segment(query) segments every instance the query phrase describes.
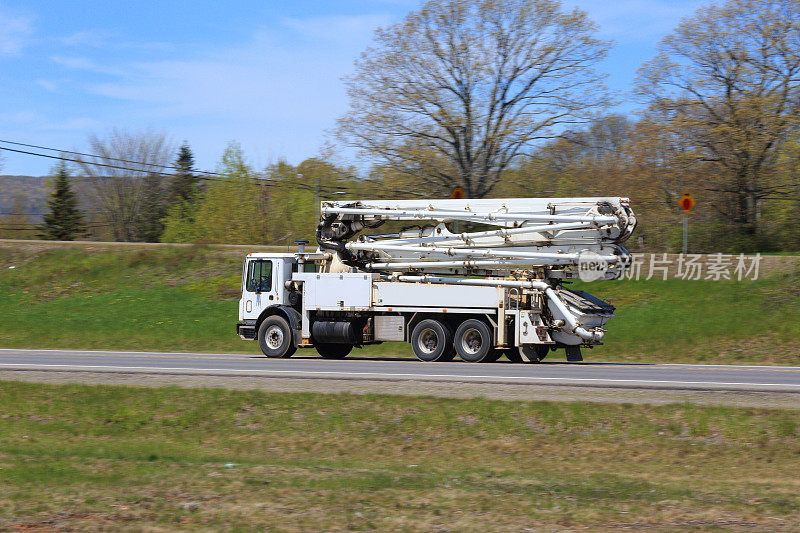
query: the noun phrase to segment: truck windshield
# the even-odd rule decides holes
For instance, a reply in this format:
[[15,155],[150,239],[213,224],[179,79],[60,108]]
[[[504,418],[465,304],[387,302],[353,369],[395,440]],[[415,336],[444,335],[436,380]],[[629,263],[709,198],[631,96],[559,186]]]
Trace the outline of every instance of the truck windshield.
[[246,289],[249,292],[270,292],[272,283],[272,261],[268,260],[253,260],[249,262]]

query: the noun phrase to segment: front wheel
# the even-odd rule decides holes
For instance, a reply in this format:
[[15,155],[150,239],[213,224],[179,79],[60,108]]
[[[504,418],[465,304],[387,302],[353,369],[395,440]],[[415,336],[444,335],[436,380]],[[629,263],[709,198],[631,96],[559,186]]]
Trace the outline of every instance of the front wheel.
[[271,358],[287,358],[292,356],[297,349],[294,343],[292,331],[287,321],[281,316],[274,315],[267,318],[262,322],[259,328],[257,337],[260,349],[265,356]]
[[483,321],[476,319],[468,319],[461,324],[456,330],[454,343],[455,349],[462,361],[469,362],[488,362],[491,358],[493,354],[493,344],[492,333],[488,325]]
[[322,358],[329,359],[344,359],[351,351],[354,345],[346,344],[328,344],[321,343],[315,344],[315,348]]

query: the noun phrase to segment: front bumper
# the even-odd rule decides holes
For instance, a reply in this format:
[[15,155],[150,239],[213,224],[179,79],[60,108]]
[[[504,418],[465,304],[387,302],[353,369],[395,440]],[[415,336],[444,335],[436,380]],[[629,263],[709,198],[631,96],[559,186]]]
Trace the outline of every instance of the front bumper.
[[256,336],[256,327],[255,320],[247,320],[242,322],[238,322],[236,326],[236,333],[244,340],[255,340]]

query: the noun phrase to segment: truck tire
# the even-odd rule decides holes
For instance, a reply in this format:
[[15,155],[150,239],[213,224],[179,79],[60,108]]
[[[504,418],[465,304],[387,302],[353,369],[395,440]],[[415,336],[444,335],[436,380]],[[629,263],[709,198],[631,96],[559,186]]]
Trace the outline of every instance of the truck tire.
[[520,361],[528,361],[534,363],[540,363],[546,356],[550,349],[549,345],[544,345],[540,344],[538,345],[524,345],[519,347]]
[[430,319],[426,319],[421,321],[414,327],[411,338],[412,349],[417,358],[426,362],[443,362],[452,360],[455,354],[452,341],[452,333],[449,327],[438,320]]
[[292,356],[297,349],[294,343],[292,330],[286,320],[282,316],[274,315],[265,319],[261,324],[258,331],[257,337],[260,349],[265,356],[271,358],[287,358]]
[[520,350],[514,349],[505,350],[505,354],[508,360],[513,363],[520,363],[524,362],[522,355],[520,354]]
[[321,357],[327,359],[344,359],[352,350],[354,345],[345,344],[321,343],[319,344],[315,344],[315,348]]
[[492,333],[488,325],[483,321],[476,319],[469,319],[460,324],[456,331],[454,343],[455,349],[462,361],[469,362],[480,362],[489,361],[493,352],[493,344]]

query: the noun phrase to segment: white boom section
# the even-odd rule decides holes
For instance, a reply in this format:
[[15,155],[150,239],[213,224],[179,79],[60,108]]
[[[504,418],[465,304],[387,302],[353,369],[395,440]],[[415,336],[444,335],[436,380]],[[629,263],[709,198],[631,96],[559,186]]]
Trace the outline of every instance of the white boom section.
[[[608,264],[608,278],[620,275],[629,253],[619,245],[625,241],[637,224],[627,198],[601,197],[596,198],[539,198],[505,199],[361,201],[322,202],[321,211],[323,219],[317,236],[321,246],[349,253],[345,261],[371,271],[409,271],[431,273],[496,273],[535,267],[546,267],[570,271],[590,251],[593,259]],[[434,222],[429,226],[388,235],[362,236],[356,242],[343,242],[365,228],[376,227],[385,221],[399,221]],[[478,231],[453,232],[459,223],[463,226],[465,222],[495,227]]]

